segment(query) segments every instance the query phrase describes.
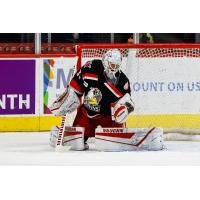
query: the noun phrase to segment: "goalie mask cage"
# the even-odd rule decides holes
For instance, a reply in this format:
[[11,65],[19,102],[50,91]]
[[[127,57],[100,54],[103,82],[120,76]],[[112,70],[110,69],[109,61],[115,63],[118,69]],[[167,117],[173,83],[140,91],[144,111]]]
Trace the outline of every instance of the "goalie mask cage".
[[[84,65],[88,60],[101,59],[104,53],[111,49],[115,48],[119,49],[123,56],[122,69],[131,81],[131,90],[133,90],[133,82],[145,82],[152,83],[152,91],[135,91],[133,98],[136,102],[136,111],[132,116],[132,120],[128,120],[128,125],[135,127],[143,127],[152,126],[163,127],[166,133],[171,132],[180,133],[184,134],[183,139],[188,140],[190,136],[199,136],[200,132],[200,103],[197,105],[200,100],[200,74],[200,44],[81,44],[76,46],[76,50],[78,58],[77,69]],[[178,91],[156,91],[155,84],[154,86],[152,76],[155,76],[154,81],[164,82],[173,84],[179,84],[177,90]],[[186,97],[191,94],[191,100],[197,99],[192,104]],[[194,81],[196,85],[194,91],[190,91]],[[184,91],[187,83],[192,85],[186,87],[190,87],[188,91]],[[154,100],[151,96],[156,96],[158,93],[158,98]],[[153,75],[154,71],[154,65],[157,70],[155,75]],[[141,104],[139,109],[137,109],[137,103]],[[168,106],[170,111],[162,108]],[[159,104],[164,106],[159,110]],[[163,88],[159,88],[164,90],[164,83],[162,84]],[[184,104],[184,98],[188,102]],[[148,105],[141,103],[146,101]],[[181,72],[184,72],[182,78]],[[155,113],[153,111],[155,105]],[[165,105],[167,101],[169,104]]]

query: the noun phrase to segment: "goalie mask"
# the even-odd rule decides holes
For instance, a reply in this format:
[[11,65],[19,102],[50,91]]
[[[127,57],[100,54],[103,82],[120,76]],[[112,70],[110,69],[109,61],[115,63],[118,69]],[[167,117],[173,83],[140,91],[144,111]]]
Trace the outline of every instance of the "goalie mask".
[[116,73],[119,71],[120,71],[121,66],[122,62],[122,56],[119,50],[117,49],[112,49],[108,51],[104,54],[104,55],[102,59],[102,62],[104,66],[105,70],[105,72],[108,78],[112,80],[114,79],[115,81],[116,77]]

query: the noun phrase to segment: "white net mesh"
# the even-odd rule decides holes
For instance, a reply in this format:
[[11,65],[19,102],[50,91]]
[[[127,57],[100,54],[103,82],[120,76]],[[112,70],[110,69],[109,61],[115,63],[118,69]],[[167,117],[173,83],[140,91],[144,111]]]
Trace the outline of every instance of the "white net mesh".
[[[102,56],[109,50],[111,49],[109,48],[89,48],[85,49],[82,49],[82,65],[89,60],[96,59],[102,59]],[[129,49],[125,48],[119,48],[119,49],[121,53],[123,58],[122,63],[122,67],[120,68],[124,71],[125,71],[126,67],[127,60],[129,51]]]
[[[122,68],[123,71],[126,71],[127,65],[127,60],[129,55],[133,56],[136,58],[162,58],[169,57],[173,58],[184,57],[200,57],[200,48],[118,48],[120,51],[123,57]],[[97,48],[93,47],[95,48],[88,48],[82,49],[82,65],[87,61],[93,59],[101,59],[102,57],[110,48],[107,47],[103,48]]]
[[148,58],[152,57],[156,58],[154,57],[200,57],[200,49],[198,48],[145,48],[141,49],[138,49],[136,56],[137,57],[148,57]]
[[[199,122],[200,118],[198,106],[199,103],[195,102],[191,103],[190,99],[199,100],[200,92],[199,81],[200,67],[200,48],[195,47],[176,47],[165,47],[137,47],[140,45],[133,47],[128,45],[123,47],[115,46],[111,47],[107,46],[100,48],[101,47],[82,48],[81,61],[82,66],[86,61],[94,59],[101,59],[104,53],[113,48],[118,48],[122,54],[123,58],[122,69],[130,79],[132,81],[131,86],[132,91],[134,91],[134,99],[137,106],[134,115],[136,116],[132,122],[136,127],[139,126],[144,127],[148,124],[156,124],[156,126],[160,126],[165,128],[165,131],[169,132],[173,131],[186,133],[186,135],[195,133],[200,134],[200,127]],[[161,88],[156,88],[155,92],[150,86],[148,91],[148,86],[151,84],[158,85],[162,83],[162,90],[158,90]],[[179,83],[183,85],[182,90],[177,89]],[[175,90],[173,90],[169,87],[173,84]],[[194,90],[188,89],[192,86]],[[171,119],[171,123],[167,123],[170,121]]]
[[[136,57],[178,57],[200,57],[200,48],[134,48],[136,51]],[[109,49],[110,51],[110,48],[85,48],[87,49],[82,49],[82,58],[101,58],[105,52],[106,53]],[[123,57],[127,57],[130,50],[130,48],[119,48],[120,52],[121,52]]]
[[[109,50],[111,49],[109,48],[89,48],[85,49],[82,49],[82,58],[91,58],[95,57],[96,58],[102,58],[103,54],[104,54]],[[128,55],[128,49],[126,48],[121,48],[119,49],[122,54],[123,57],[127,57]]]

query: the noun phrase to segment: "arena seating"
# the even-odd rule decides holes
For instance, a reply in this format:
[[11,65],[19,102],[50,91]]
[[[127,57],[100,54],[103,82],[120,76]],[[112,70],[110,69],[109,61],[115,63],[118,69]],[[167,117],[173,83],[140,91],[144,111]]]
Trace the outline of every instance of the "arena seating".
[[[35,52],[34,47],[34,43],[0,43],[0,54],[34,54]],[[49,44],[47,43],[43,43],[42,46],[41,53],[44,54],[57,54],[62,53],[60,54],[66,53],[70,54],[71,53],[75,53],[75,46],[74,44],[66,43],[53,43]]]

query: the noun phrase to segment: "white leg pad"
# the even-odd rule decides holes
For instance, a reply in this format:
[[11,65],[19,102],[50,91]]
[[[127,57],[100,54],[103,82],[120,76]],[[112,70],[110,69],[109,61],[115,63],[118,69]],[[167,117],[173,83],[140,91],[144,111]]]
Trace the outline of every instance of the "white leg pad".
[[[65,128],[64,135],[62,143],[63,146],[68,146],[69,148],[67,149],[75,150],[83,150],[85,149],[84,142],[84,128],[82,127],[72,127],[66,126]],[[50,135],[50,144],[52,147],[56,147],[56,144],[58,135],[59,127],[53,126]],[[66,149],[68,148],[64,148]]]
[[55,149],[56,146],[58,134],[59,128],[58,126],[53,126],[50,132],[50,136],[49,141],[50,146],[54,147]]
[[84,142],[84,128],[82,127],[65,127],[65,129],[63,141],[63,145],[66,146],[70,146],[71,148],[69,149],[74,150],[83,150],[85,149]]
[[95,132],[95,149],[101,151],[127,151],[148,150],[153,150],[151,151],[161,150],[164,148],[163,141],[163,129],[159,128],[97,128]]

